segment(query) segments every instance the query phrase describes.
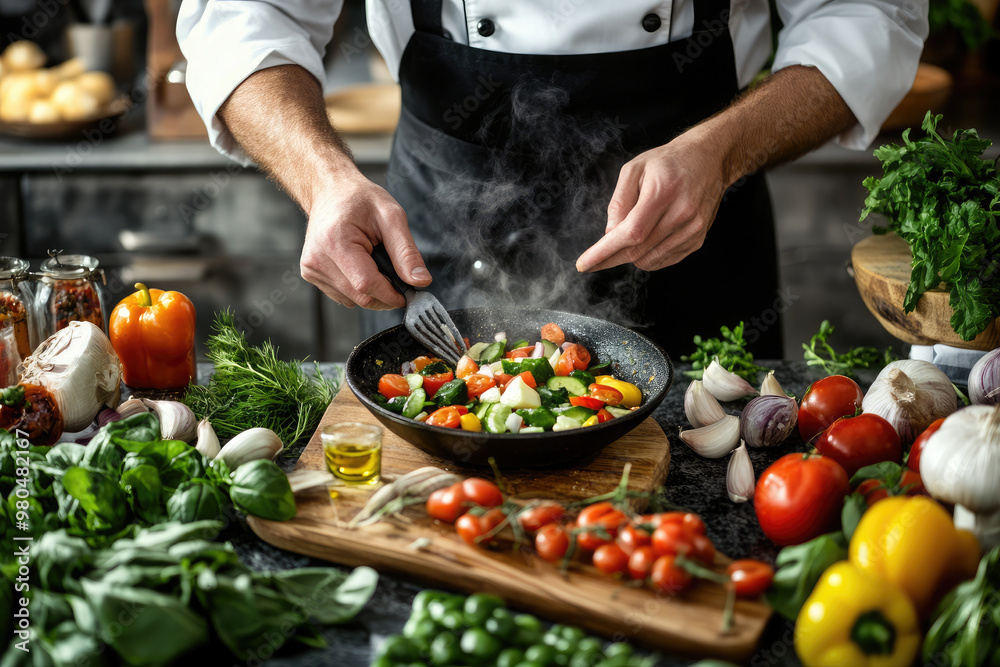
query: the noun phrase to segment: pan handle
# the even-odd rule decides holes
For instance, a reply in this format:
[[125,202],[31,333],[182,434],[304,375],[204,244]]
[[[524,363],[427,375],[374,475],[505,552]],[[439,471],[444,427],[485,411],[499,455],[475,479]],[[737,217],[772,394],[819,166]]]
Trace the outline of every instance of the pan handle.
[[401,294],[405,295],[407,291],[415,289],[403,281],[398,275],[394,268],[391,260],[384,246],[380,244],[375,246],[372,251],[372,257],[381,273],[387,278],[395,289]]

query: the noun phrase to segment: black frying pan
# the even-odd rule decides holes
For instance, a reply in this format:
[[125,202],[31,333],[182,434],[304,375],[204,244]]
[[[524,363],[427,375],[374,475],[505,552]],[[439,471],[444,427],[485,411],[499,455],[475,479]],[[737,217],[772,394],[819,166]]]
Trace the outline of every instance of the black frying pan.
[[535,341],[542,325],[554,321],[564,330],[567,340],[583,344],[592,355],[591,365],[610,361],[614,377],[639,385],[643,395],[643,404],[630,414],[598,425],[566,431],[519,435],[480,433],[432,426],[403,417],[381,407],[369,398],[376,392],[379,378],[386,373],[399,373],[401,364],[427,352],[400,324],[370,337],[355,348],[347,360],[346,379],[349,387],[367,409],[373,413],[386,428],[420,449],[434,456],[460,464],[486,466],[490,457],[494,458],[501,469],[526,468],[549,468],[569,465],[594,454],[635,427],[651,414],[670,388],[673,377],[672,362],[660,347],[645,337],[617,324],[578,314],[538,309],[468,309],[449,311],[462,334],[472,342],[493,341],[495,332],[506,332],[509,340],[524,338]]

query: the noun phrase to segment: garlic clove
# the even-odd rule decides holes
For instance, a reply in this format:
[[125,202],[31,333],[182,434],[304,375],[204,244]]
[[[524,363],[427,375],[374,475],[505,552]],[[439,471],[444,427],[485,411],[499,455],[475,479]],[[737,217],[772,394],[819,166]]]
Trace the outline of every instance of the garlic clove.
[[197,436],[197,420],[192,410],[186,405],[177,401],[142,399],[143,403],[153,412],[157,414],[160,422],[161,438],[165,440],[180,440],[186,442],[192,442]]
[[141,399],[135,398],[130,398],[117,407],[117,411],[122,417],[123,419],[139,414],[149,412],[149,408],[145,405]]
[[279,437],[270,429],[259,427],[246,430],[232,438],[221,450],[217,458],[223,460],[231,471],[235,471],[242,464],[259,459],[266,459],[273,460],[282,449],[283,444]]
[[699,380],[694,380],[689,384],[684,397],[684,410],[689,423],[696,428],[699,428],[713,424],[724,418],[726,414],[716,398],[704,388],[703,382]]
[[196,449],[203,455],[210,460],[215,458],[219,453],[221,449],[219,440],[211,424],[207,419],[202,419],[197,426],[197,438]]
[[681,431],[680,438],[693,450],[698,454],[707,458],[720,458],[733,450],[740,441],[740,425],[738,417],[727,414],[724,418],[713,424],[699,428]]
[[728,496],[733,502],[738,503],[746,502],[753,497],[755,489],[755,474],[745,442],[741,442],[739,447],[734,451],[728,463],[726,483]]
[[756,395],[757,391],[745,380],[739,376],[727,370],[714,358],[708,368],[704,371],[702,380],[705,388],[716,398],[720,401],[734,401],[752,395]]
[[287,474],[287,478],[293,494],[312,488],[330,483],[336,480],[328,470],[297,470]]
[[772,395],[779,396],[786,396],[788,395],[783,389],[775,376],[774,370],[768,372],[765,378],[762,382],[759,394],[762,396]]

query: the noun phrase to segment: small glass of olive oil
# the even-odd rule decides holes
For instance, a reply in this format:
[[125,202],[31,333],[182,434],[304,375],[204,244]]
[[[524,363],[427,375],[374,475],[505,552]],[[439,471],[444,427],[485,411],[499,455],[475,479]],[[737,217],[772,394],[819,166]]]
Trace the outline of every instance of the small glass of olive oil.
[[382,427],[362,423],[347,422],[324,427],[321,434],[326,463],[331,473],[346,484],[375,484],[380,480],[382,445]]

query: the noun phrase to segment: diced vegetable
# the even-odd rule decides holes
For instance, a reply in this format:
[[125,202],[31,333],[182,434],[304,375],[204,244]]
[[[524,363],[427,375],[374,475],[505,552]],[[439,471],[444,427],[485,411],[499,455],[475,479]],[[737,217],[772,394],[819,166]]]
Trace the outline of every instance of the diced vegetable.
[[581,422],[572,419],[563,415],[558,415],[556,421],[556,422],[552,429],[554,431],[561,431],[581,428],[582,426]]
[[565,376],[553,376],[547,380],[546,384],[547,388],[554,391],[559,389],[563,389],[573,396],[585,396],[588,392],[588,386],[576,378]]
[[556,416],[548,407],[540,407],[539,408],[518,410],[517,414],[521,416],[530,426],[536,426],[545,429],[550,429],[556,422]]
[[569,400],[569,393],[563,388],[553,390],[544,385],[537,388],[541,401],[543,407],[550,408],[568,404]]
[[537,392],[525,383],[524,379],[518,376],[508,384],[501,397],[501,402],[513,409],[526,408],[536,408],[541,406],[540,398]]
[[512,433],[518,433],[523,425],[523,418],[515,412],[508,416],[505,422],[506,430]]
[[470,347],[466,353],[473,361],[480,362],[483,351],[491,344],[483,342],[477,342]]
[[482,431],[482,426],[479,418],[474,413],[468,413],[460,417],[460,425],[463,430],[477,432]]
[[497,387],[492,387],[481,394],[479,397],[480,402],[488,404],[493,403],[498,403],[501,399],[501,390]]
[[569,373],[569,377],[575,378],[579,380],[588,387],[596,382],[594,375],[584,370],[574,370]]
[[511,413],[511,407],[502,403],[498,403],[493,405],[487,413],[483,426],[486,431],[493,433],[502,433],[506,431],[506,421]]
[[484,348],[480,355],[479,363],[484,364],[491,364],[503,358],[505,350],[505,341],[497,341]]
[[417,373],[406,374],[405,379],[411,391],[418,388],[422,387],[423,383],[423,376]]
[[410,418],[416,417],[423,409],[424,404],[426,400],[426,392],[421,388],[414,388],[409,397],[406,398],[402,411],[402,416]]
[[439,406],[455,405],[467,403],[468,395],[466,384],[464,380],[457,378],[446,383],[438,389],[434,396],[435,403]]

